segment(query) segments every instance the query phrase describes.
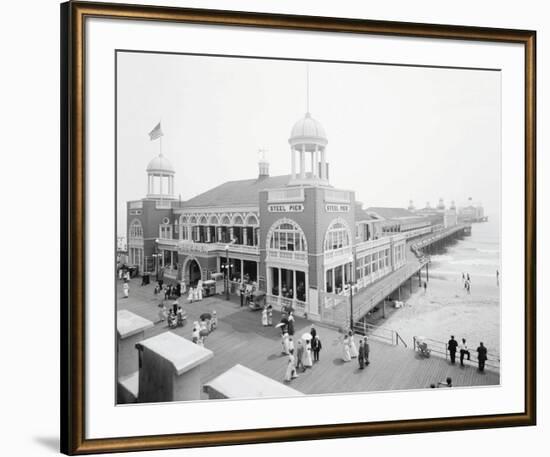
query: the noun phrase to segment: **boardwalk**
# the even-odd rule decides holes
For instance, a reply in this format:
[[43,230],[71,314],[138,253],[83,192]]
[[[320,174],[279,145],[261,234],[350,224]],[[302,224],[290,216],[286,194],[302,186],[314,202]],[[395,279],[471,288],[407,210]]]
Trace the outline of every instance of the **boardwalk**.
[[[450,376],[455,386],[499,385],[499,374],[490,371],[480,374],[475,368],[452,366],[445,360],[435,357],[428,359],[419,359],[412,350],[371,340],[371,365],[364,370],[359,370],[357,360],[344,364],[341,358],[340,336],[335,330],[317,326],[323,346],[319,362],[289,385],[305,394],[315,394],[425,388]],[[272,327],[261,327],[261,313],[242,308],[237,301],[226,301],[217,297],[208,298],[199,303],[187,304],[183,298],[179,300],[188,313],[189,321],[186,326],[171,331],[191,340],[191,324],[200,314],[216,309],[218,317],[218,328],[206,339],[205,346],[214,352],[214,357],[202,367],[202,384],[207,382],[238,363],[257,371],[278,381],[282,381],[288,359],[281,354],[280,331]],[[154,297],[152,285],[140,287],[138,281],[131,281],[130,299],[120,299],[122,294],[119,289],[118,309],[128,309],[137,314],[153,321],[157,320],[159,297]],[[296,338],[309,329],[311,323],[303,319],[296,318]],[[165,324],[158,324],[146,332],[146,338],[169,330]],[[275,311],[274,322],[280,317]]]

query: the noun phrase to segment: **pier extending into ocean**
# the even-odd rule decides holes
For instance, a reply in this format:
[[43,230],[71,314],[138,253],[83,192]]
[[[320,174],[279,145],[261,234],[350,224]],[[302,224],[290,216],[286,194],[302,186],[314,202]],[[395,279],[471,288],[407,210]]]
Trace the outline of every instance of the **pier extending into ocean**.
[[424,280],[429,283],[429,253],[434,249],[438,249],[452,241],[471,234],[471,224],[459,224],[451,227],[442,229],[415,237],[410,237],[407,241],[407,247],[406,251],[407,261],[403,266],[370,285],[356,292],[352,289],[341,295],[323,293],[326,305],[321,312],[321,320],[326,324],[332,325],[338,328],[348,328],[355,323],[362,321],[370,312],[380,307],[385,318],[387,301],[400,301],[403,288],[407,288],[412,294],[413,286],[413,281],[418,281],[418,285],[422,286],[422,275],[424,271]]

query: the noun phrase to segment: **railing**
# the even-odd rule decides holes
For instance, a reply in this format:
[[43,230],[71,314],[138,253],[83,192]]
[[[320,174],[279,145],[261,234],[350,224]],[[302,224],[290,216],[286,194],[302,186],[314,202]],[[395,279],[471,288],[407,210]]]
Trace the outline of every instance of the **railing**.
[[326,251],[324,253],[324,257],[325,261],[335,258],[343,257],[346,256],[350,256],[352,253],[352,247],[350,246],[346,246],[334,250]]
[[444,229],[437,229],[433,231],[433,236],[420,240],[413,244],[411,244],[411,249],[419,250],[422,249],[430,244],[462,230],[463,230],[469,226],[465,224],[460,224],[448,229],[442,228]]
[[301,301],[297,299],[290,298],[268,294],[266,298],[267,303],[272,305],[275,309],[280,310],[284,307],[292,309],[297,315],[302,316],[306,313],[306,302]]
[[356,303],[354,296],[354,320],[362,317],[379,303],[383,301],[387,297],[409,278],[426,263],[421,263],[419,264],[407,265],[398,270],[399,274],[396,274],[395,279],[390,282],[379,290],[366,301]]
[[[422,337],[421,340],[427,343],[428,348],[432,354],[435,354],[446,359],[450,359],[448,348],[446,343],[442,341]],[[488,352],[485,366],[499,370],[500,370],[500,357],[494,354]],[[469,360],[464,356],[464,363],[468,363],[477,366],[478,362],[476,351],[469,348],[470,356]],[[413,349],[416,350],[420,338],[417,336],[413,336]],[[460,352],[458,349],[456,358],[459,359]]]
[[307,263],[307,252],[297,251],[284,251],[272,249],[267,249],[267,256],[266,261],[273,260],[281,259],[288,260],[303,264],[303,263]]
[[353,327],[353,331],[358,334],[365,336],[369,336],[387,343],[396,346],[400,344],[406,348],[408,347],[406,343],[397,331],[385,327],[377,326],[370,324],[366,322],[356,322]]

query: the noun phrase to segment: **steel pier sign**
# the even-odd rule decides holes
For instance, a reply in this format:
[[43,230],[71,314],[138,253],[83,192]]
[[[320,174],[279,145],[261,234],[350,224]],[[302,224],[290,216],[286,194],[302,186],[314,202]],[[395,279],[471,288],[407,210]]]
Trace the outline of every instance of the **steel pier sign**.
[[292,204],[272,204],[268,205],[268,212],[275,213],[299,212],[304,212],[304,205],[299,203],[294,203]]

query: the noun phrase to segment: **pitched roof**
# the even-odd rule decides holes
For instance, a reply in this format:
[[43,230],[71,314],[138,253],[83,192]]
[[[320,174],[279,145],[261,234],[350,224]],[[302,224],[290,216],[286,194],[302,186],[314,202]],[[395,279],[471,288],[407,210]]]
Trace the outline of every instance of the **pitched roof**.
[[412,212],[406,209],[402,208],[380,207],[370,207],[365,210],[369,213],[374,213],[385,219],[397,219],[410,218],[419,217]]
[[271,176],[246,180],[230,181],[222,184],[192,198],[181,204],[181,207],[198,207],[221,206],[247,206],[259,204],[259,192],[262,190],[287,186],[291,178],[291,174],[281,176]]
[[360,202],[356,202],[355,209],[355,220],[358,221],[365,221],[376,220],[376,218],[374,217],[365,210]]

